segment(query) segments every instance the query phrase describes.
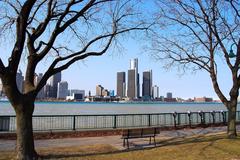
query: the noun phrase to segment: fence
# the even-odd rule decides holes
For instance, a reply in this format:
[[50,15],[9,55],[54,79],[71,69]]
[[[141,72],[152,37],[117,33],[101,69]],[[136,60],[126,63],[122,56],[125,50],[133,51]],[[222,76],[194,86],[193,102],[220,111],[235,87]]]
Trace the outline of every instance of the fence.
[[[79,130],[102,129],[117,129],[133,127],[176,127],[190,125],[201,125],[217,124],[221,123],[226,124],[228,117],[228,113],[224,111],[217,112],[216,110],[211,112],[203,112],[173,113],[165,113],[143,114],[127,114],[105,115],[34,115],[32,119],[33,123],[33,131],[43,131],[66,130]],[[16,116],[0,116],[0,132],[16,132]],[[237,122],[240,122],[240,111],[238,110],[236,118]]]

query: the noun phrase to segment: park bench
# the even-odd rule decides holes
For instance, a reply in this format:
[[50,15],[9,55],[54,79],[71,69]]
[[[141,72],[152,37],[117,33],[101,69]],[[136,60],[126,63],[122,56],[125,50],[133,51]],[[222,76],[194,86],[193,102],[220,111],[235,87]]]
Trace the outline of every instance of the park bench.
[[134,128],[132,129],[123,129],[122,132],[123,146],[125,147],[127,141],[127,147],[129,150],[129,139],[140,138],[149,138],[149,144],[151,144],[152,140],[153,137],[155,147],[156,145],[156,143],[155,136],[160,133],[160,132],[159,128]]

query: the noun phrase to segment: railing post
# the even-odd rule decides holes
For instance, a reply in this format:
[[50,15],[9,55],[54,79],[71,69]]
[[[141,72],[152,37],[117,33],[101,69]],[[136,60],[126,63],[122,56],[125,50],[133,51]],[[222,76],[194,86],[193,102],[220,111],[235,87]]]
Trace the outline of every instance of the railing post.
[[151,116],[152,115],[148,114],[148,125],[150,128],[151,124]]
[[205,121],[205,115],[203,111],[201,111],[203,110],[199,111],[199,113],[201,121],[201,125],[204,125]]
[[191,112],[189,110],[188,112],[187,115],[188,113],[189,123],[190,128],[191,126]]
[[114,124],[113,128],[116,129],[117,127],[117,115],[114,115]]
[[177,127],[176,120],[177,112],[173,112],[173,115],[172,113],[174,120],[174,126],[176,130]]
[[226,112],[225,111],[221,111],[222,114],[223,124],[226,124]]
[[76,117],[77,116],[73,115],[73,131],[77,130],[76,129]]
[[215,111],[211,111],[212,118],[213,120],[213,124],[215,124]]
[[181,114],[179,113],[177,113],[178,121],[177,125],[180,126],[181,124]]

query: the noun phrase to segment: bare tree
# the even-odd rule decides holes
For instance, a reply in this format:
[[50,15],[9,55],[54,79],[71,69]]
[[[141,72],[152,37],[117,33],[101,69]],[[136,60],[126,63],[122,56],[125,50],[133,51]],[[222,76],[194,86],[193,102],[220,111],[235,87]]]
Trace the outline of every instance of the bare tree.
[[[152,41],[150,49],[151,53],[156,59],[163,60],[165,63],[166,67],[176,67],[184,72],[190,69],[194,71],[201,70],[208,72],[211,79],[214,90],[222,102],[226,107],[228,111],[228,128],[227,130],[229,138],[235,138],[237,134],[236,131],[236,119],[237,99],[239,95],[240,77],[239,71],[240,57],[240,41],[238,41],[240,33],[239,14],[239,2],[235,1],[228,2],[223,0],[206,0],[202,1],[198,0],[197,1],[187,0],[171,0],[165,1],[157,0],[156,4],[158,7],[157,20],[160,27],[155,29],[151,39]],[[225,81],[219,78],[219,73],[218,69],[221,70],[221,66],[228,68],[230,75],[226,75],[226,78],[230,78],[232,85],[229,91],[229,95],[225,95],[219,84],[219,81]],[[235,55],[228,53],[230,46],[237,51]]]
[[[27,0],[23,1],[15,0],[2,0],[0,4],[1,11],[0,16],[0,34],[1,38],[9,39],[7,33],[11,33],[15,38],[11,53],[9,53],[8,61],[4,61],[4,59],[0,59],[0,77],[2,81],[5,93],[14,109],[16,113],[17,127],[17,159],[37,159],[38,156],[35,150],[34,145],[32,125],[32,116],[34,109],[34,102],[38,93],[44,86],[49,78],[53,75],[67,68],[74,63],[90,56],[100,56],[106,52],[120,35],[126,36],[130,31],[137,30],[147,30],[147,25],[141,18],[141,12],[137,10],[140,2],[132,0],[75,0],[43,0],[39,1],[33,0]],[[16,82],[16,73],[22,60],[26,63],[24,92],[19,91]],[[34,84],[34,76],[37,68],[43,66],[41,65],[48,59],[45,65],[49,64],[42,78],[38,84]],[[1,50],[1,54],[8,55],[3,50]]]

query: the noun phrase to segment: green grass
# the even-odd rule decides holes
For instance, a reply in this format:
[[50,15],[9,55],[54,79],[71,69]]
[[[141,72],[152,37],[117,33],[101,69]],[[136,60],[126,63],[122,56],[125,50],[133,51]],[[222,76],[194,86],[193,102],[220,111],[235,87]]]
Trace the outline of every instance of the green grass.
[[[159,144],[158,147],[145,149],[140,150],[120,151],[113,147],[109,145],[94,145],[90,146],[68,147],[48,148],[38,149],[38,154],[39,152],[44,159],[52,159],[75,160],[79,159],[84,160],[177,160],[240,160],[240,137],[234,140],[226,139],[226,135],[212,135],[210,136],[204,136],[198,137],[158,140]],[[14,156],[14,152],[0,152],[0,159],[12,159]]]

